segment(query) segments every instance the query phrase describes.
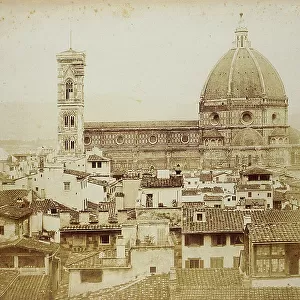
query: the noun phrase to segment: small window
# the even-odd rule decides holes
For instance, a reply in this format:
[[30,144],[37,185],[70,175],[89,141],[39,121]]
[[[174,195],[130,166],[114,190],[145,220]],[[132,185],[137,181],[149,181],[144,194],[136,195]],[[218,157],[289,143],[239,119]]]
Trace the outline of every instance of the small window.
[[186,235],[185,236],[185,246],[200,246],[204,245],[204,236],[201,234],[188,234]]
[[75,120],[74,116],[71,116],[70,119],[70,126],[73,127],[75,126]]
[[252,192],[248,192],[248,197],[252,197]]
[[92,162],[92,168],[96,168],[97,166],[96,162]]
[[231,234],[230,237],[230,244],[233,245],[243,245],[243,234]]
[[267,193],[267,197],[271,197],[271,193]]
[[200,259],[190,259],[185,261],[185,268],[203,268],[204,266],[204,261]]
[[64,120],[65,127],[68,127],[69,123],[69,118],[70,117],[66,116],[65,115]]
[[154,266],[150,267],[150,273],[153,273],[151,274],[156,273],[156,267],[152,267]]
[[202,213],[197,213],[196,215],[196,219],[199,223],[200,222],[204,221],[204,214]]
[[211,239],[212,245],[213,246],[225,246],[226,244],[226,235],[212,235]]
[[66,83],[66,99],[70,99],[71,93],[73,93],[73,82],[70,80],[69,79]]
[[69,142],[67,139],[65,142],[65,150],[69,150]]
[[73,151],[75,148],[75,141],[71,141],[70,143],[70,147]]
[[100,236],[100,243],[103,244],[109,244],[109,235],[104,235]]
[[0,226],[0,235],[4,235],[4,226]]
[[101,270],[94,269],[96,270],[91,269],[89,270],[81,270],[80,272],[81,282],[85,282],[92,283],[102,282],[102,279],[103,271]]
[[70,190],[70,182],[64,182],[64,190]]
[[102,162],[98,161],[97,164],[97,168],[101,168],[102,166]]
[[38,189],[40,188],[36,187],[36,191],[40,190]]
[[232,201],[236,201],[236,196],[232,196]]
[[211,257],[210,260],[210,268],[223,268],[223,266],[224,258],[222,257]]

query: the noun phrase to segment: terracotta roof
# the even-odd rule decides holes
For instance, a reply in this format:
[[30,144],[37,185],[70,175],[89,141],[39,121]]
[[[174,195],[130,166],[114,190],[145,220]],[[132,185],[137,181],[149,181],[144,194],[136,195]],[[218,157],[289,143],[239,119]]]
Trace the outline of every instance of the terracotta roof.
[[11,219],[15,219],[15,220],[30,216],[32,213],[32,209],[25,207],[18,207],[14,205],[5,205],[1,207],[0,208],[0,216],[5,217]]
[[65,266],[69,269],[101,269],[104,267],[126,267],[128,266],[128,262],[127,258],[121,259],[117,259],[116,256],[116,250],[112,249],[104,249],[106,250],[95,252],[97,253],[90,253],[90,254],[80,258],[78,257],[76,261],[75,259],[71,262],[69,261],[73,258],[71,258],[70,257]]
[[249,226],[249,232],[251,239],[253,243],[276,242],[295,242],[300,243],[300,222],[295,223],[281,223],[273,224],[253,225]]
[[87,161],[91,162],[96,161],[110,161],[110,160],[109,158],[105,158],[105,157],[94,154],[93,155],[89,155],[87,159]]
[[8,288],[11,283],[16,279],[19,273],[17,270],[10,270],[0,269],[0,297],[2,300],[1,296],[6,292],[6,288]]
[[41,212],[46,213],[50,210],[53,209],[57,209],[58,211],[71,212],[75,212],[75,210],[68,207],[52,199],[36,199],[31,202],[30,207],[33,211],[34,213]]
[[173,299],[180,300],[192,300],[196,299],[215,300],[223,299],[226,300],[262,300],[260,299],[269,300],[280,300],[285,299],[296,300],[300,299],[300,288],[288,287],[283,287],[279,288],[275,287],[251,288],[243,287],[242,279],[238,269],[229,269],[223,268],[221,269],[177,269],[176,271],[177,279],[172,300]]
[[10,190],[0,191],[0,206],[2,206],[8,204],[15,203],[17,199],[22,199],[25,197],[27,197],[30,191],[29,190],[21,189],[13,189],[15,190]]
[[105,187],[106,186],[108,186],[108,182],[104,180],[100,180],[92,177],[89,177],[88,180],[89,183]]
[[214,186],[216,187],[205,187],[200,189],[201,192],[204,193],[216,193],[223,194],[223,192],[224,192],[222,188],[220,187]]
[[237,185],[236,186],[236,190],[239,191],[255,190],[270,191],[272,190],[272,186],[269,184],[239,184]]
[[84,125],[85,131],[91,129],[97,129],[101,130],[114,129],[116,130],[125,129],[123,130],[130,129],[140,130],[145,129],[152,129],[157,130],[155,129],[176,128],[193,128],[198,129],[198,120],[171,120],[169,121],[134,121],[112,122],[85,122]]
[[288,135],[288,131],[287,134],[284,128],[277,128],[275,129],[271,132],[270,136],[286,136]]
[[203,197],[203,200],[206,201],[222,201],[222,196],[209,195],[205,194]]
[[23,236],[23,238],[12,241],[4,242],[0,244],[0,248],[3,249],[10,247],[18,247],[31,250],[35,250],[41,252],[48,253],[52,253],[56,252],[59,248],[59,244],[53,243],[47,243],[43,242],[30,238],[24,238]]
[[182,196],[190,196],[199,195],[201,194],[201,190],[199,189],[184,189],[182,192]]
[[206,173],[202,174],[201,173],[199,177],[201,182],[211,182],[212,180],[212,174]]
[[86,172],[81,171],[66,169],[64,169],[64,173],[67,174],[73,175],[77,177],[77,179],[83,179],[89,176],[91,174]]
[[164,188],[179,187],[183,187],[183,177],[181,176],[170,176],[170,178],[166,178],[148,177],[143,177],[141,181],[141,187],[144,188]]
[[279,287],[281,288],[273,287],[254,288],[238,287],[224,287],[220,288],[216,287],[210,288],[202,288],[201,286],[197,286],[192,289],[176,289],[176,295],[174,300],[192,300],[196,299],[215,300],[223,299],[226,300],[262,300],[260,299],[269,300],[284,300],[282,299],[296,300],[300,299],[300,288],[290,287]]
[[238,269],[229,268],[215,269],[206,268],[204,269],[176,269],[177,285],[182,286],[197,286],[201,284],[201,288],[212,288],[216,287],[237,286],[242,286],[242,277]]
[[113,224],[89,224],[87,225],[72,225],[64,227],[60,230],[61,232],[68,231],[103,231],[120,230],[121,228],[121,226],[117,224],[111,225]]
[[272,172],[266,169],[265,169],[258,167],[252,167],[250,168],[249,168],[243,171],[242,172],[243,175],[256,175],[256,174],[260,175],[267,174],[271,175],[272,173]]
[[30,276],[19,276],[13,283],[6,292],[2,299],[5,300],[17,299],[20,300],[26,300],[30,299],[41,300],[50,299],[50,280],[49,276],[45,275],[32,275]]
[[[145,299],[150,300],[170,300],[169,279],[169,274],[162,274],[160,275],[152,275],[145,278],[144,279],[114,287],[115,288],[106,289],[95,292],[89,293],[88,298],[90,300],[111,300],[115,299],[122,300],[141,300]],[[77,297],[73,297],[70,299],[76,300],[83,299],[83,295],[78,295]]]
[[[244,220],[244,215],[250,215],[252,224],[266,224],[284,222],[299,222],[300,218],[300,210],[272,210],[262,211],[256,210],[250,211],[230,210],[214,208],[201,208],[201,205],[188,205],[184,202],[183,207],[183,224],[182,231],[183,233],[196,232],[210,233],[225,232],[243,232]],[[201,212],[205,213],[205,221],[201,222],[194,222],[193,218],[195,212]]]

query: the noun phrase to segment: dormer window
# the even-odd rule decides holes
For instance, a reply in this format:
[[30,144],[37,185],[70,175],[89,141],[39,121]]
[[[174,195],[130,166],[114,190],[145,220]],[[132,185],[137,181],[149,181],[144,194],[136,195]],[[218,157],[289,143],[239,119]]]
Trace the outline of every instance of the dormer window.
[[205,213],[203,212],[195,212],[194,217],[194,222],[204,222],[205,220]]
[[73,82],[70,80],[69,79],[66,83],[66,99],[70,99],[72,95],[73,91]]

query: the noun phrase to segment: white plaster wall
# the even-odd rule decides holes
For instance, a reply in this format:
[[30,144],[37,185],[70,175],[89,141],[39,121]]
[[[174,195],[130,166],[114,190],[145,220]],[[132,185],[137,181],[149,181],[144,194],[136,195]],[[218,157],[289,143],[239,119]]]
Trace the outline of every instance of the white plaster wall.
[[184,235],[182,235],[182,267],[185,268],[185,261],[191,258],[198,258],[204,260],[204,268],[210,268],[210,257],[224,257],[224,268],[233,268],[233,257],[240,257],[240,251],[245,247],[242,245],[230,245],[230,238],[229,234],[226,238],[226,246],[211,246],[211,237],[207,235],[204,236],[204,246],[185,246],[185,242]]
[[281,278],[277,278],[259,279],[252,279],[252,287],[300,287],[300,277],[291,277],[285,278],[279,277]]
[[172,248],[137,248],[131,250],[131,268],[117,268],[103,269],[102,282],[96,283],[81,283],[80,272],[79,270],[70,270],[69,277],[69,296],[72,296],[88,292],[96,291],[101,289],[110,287],[129,282],[138,278],[142,278],[145,276],[150,275],[150,267],[156,267],[156,273],[168,273],[174,265],[174,252]]
[[[182,202],[182,189],[180,188],[145,188],[142,190],[142,194],[146,195],[147,194],[153,194],[153,207],[158,207],[158,203],[163,203],[164,206],[169,207],[173,207],[172,200],[176,200],[178,206],[180,206]],[[141,202],[142,206],[146,207],[146,197],[142,197],[142,201]]]

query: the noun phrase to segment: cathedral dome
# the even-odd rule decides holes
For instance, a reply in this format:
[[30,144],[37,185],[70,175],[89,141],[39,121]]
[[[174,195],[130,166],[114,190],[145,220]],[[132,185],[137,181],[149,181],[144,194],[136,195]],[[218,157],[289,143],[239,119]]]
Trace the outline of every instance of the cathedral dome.
[[211,100],[233,98],[266,98],[285,101],[286,97],[284,86],[282,81],[278,73],[271,63],[260,53],[251,47],[248,37],[248,31],[243,22],[242,13],[238,28],[234,31],[236,36],[233,47],[220,59],[210,73],[202,91],[201,98],[204,100]]

